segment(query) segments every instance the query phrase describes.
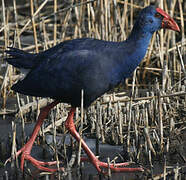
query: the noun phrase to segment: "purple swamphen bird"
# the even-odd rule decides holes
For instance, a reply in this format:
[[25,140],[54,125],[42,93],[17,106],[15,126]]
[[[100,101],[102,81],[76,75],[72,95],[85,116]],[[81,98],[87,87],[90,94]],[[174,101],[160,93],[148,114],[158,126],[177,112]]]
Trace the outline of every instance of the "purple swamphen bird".
[[[149,43],[154,32],[160,30],[161,28],[170,29],[176,31],[180,31],[179,27],[173,19],[165,12],[161,9],[153,6],[148,6],[141,11],[139,16],[137,19],[130,36],[124,42],[112,42],[88,38],[84,38],[65,41],[46,51],[36,54],[31,54],[18,49],[11,48],[5,52],[11,56],[11,58],[7,58],[7,62],[15,67],[22,69],[27,72],[26,76],[13,85],[12,89],[17,92],[27,95],[41,97],[49,97],[54,99],[54,102],[53,102],[42,109],[31,137],[27,143],[17,152],[16,157],[22,153],[21,162],[21,169],[23,169],[24,163],[24,159],[30,160],[32,164],[41,170],[55,172],[57,169],[52,169],[45,166],[54,164],[57,162],[44,162],[34,159],[30,154],[33,144],[43,122],[51,108],[62,102],[71,104],[71,109],[66,120],[65,125],[73,137],[80,143],[80,136],[76,130],[73,120],[75,109],[76,107],[80,107],[81,101],[81,90],[84,89],[84,106],[85,108],[91,105],[91,103],[106,92],[110,90],[129,77],[142,60],[146,53]],[[95,166],[99,173],[101,173],[103,168],[108,168],[108,164],[99,160],[93,153],[82,139],[81,140],[82,148],[86,153],[91,163]],[[121,167],[129,164],[127,163],[119,163],[117,164],[110,164],[109,168],[114,172],[137,171],[142,171],[144,168],[133,168]],[[81,158],[82,161],[87,159]]]

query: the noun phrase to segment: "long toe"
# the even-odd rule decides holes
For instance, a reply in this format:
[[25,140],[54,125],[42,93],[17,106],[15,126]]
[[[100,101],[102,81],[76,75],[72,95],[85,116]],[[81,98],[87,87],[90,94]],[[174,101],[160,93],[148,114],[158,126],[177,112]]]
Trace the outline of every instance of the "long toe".
[[145,170],[141,167],[134,168],[128,167],[124,167],[127,166],[131,163],[127,162],[121,163],[115,163],[109,164],[104,162],[99,161],[95,162],[96,169],[98,165],[100,170],[101,169],[100,173],[107,174],[108,170],[105,173],[105,170],[104,172],[102,168],[106,169],[111,168],[109,169],[113,172],[142,172]]
[[[47,162],[40,161],[32,157],[28,151],[28,150],[24,145],[16,154],[16,159],[21,153],[21,162],[20,167],[23,172],[24,166],[25,159],[26,160],[30,161],[32,165],[36,167],[38,169],[42,171],[53,172],[57,171],[59,170],[64,171],[64,168],[62,167],[58,168],[60,169],[54,168],[44,167],[47,166],[52,166],[57,164],[57,161],[53,161]],[[6,160],[5,165],[12,160],[10,159],[12,158],[10,158]],[[60,161],[59,163],[61,163]]]
[[[27,157],[27,161],[28,160],[38,169],[43,171],[52,172],[58,171],[58,169],[56,168],[51,168],[45,167],[46,165],[49,166],[56,165],[57,163],[57,161],[47,162],[39,161],[32,157],[33,156],[28,155]],[[64,168],[62,167],[60,167],[59,170],[64,171]]]

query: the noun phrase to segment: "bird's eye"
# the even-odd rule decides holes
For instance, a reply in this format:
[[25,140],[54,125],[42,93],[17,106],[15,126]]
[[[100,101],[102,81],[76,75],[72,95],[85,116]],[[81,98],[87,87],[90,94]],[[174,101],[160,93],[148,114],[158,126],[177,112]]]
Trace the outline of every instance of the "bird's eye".
[[155,16],[157,18],[161,18],[162,16],[160,13],[156,13]]

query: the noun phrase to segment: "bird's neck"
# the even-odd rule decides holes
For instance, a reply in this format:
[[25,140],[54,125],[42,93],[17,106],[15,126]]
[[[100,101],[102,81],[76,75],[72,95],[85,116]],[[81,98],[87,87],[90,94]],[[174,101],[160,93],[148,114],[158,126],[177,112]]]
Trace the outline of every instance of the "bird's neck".
[[145,31],[143,28],[134,26],[134,27],[130,35],[126,41],[129,42],[130,45],[130,42],[135,42],[136,46],[138,46],[138,48],[142,48],[145,49],[143,48],[147,49],[148,46],[153,34],[150,32]]
[[125,55],[127,54],[128,56],[128,58],[125,57],[124,61],[123,62],[123,69],[127,69],[125,68],[128,67],[128,70],[124,73],[126,76],[130,76],[131,74],[140,63],[144,57],[146,53],[149,43],[151,39],[152,35],[151,33],[146,33],[148,32],[140,31],[138,28],[137,30],[133,29],[130,36],[128,38],[124,43],[126,44],[125,48],[127,49],[127,53]]

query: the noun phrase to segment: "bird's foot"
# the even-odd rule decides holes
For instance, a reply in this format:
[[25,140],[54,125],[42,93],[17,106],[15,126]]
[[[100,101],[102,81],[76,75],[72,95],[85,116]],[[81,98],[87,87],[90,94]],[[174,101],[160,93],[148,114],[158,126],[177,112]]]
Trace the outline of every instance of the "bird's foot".
[[[101,162],[101,161],[97,159],[94,161],[92,161],[93,165],[95,166],[99,173],[101,173],[107,175],[108,173],[108,171],[103,171],[103,169],[109,169],[113,172],[142,172],[145,170],[141,167],[133,168],[128,167],[124,167],[129,165],[132,163],[130,162],[116,163],[112,163],[110,164],[105,162]],[[83,157],[81,158],[81,162],[86,161],[90,161],[89,158]]]
[[[113,172],[129,172],[144,171],[143,168],[140,167],[136,168],[125,167],[123,166],[127,166],[132,163],[125,162],[127,163],[114,163],[110,164],[103,162],[100,161],[94,154],[90,149],[85,142],[80,136],[78,132],[76,131],[74,122],[73,121],[74,114],[75,110],[75,108],[71,108],[71,111],[70,111],[67,119],[65,123],[66,128],[67,128],[73,137],[79,142],[81,142],[81,145],[86,154],[87,154],[88,158],[83,158],[82,156],[81,161],[82,161],[90,161],[95,167],[100,174],[108,174],[108,170],[107,172],[103,171],[105,168],[109,170],[109,169]],[[89,160],[88,159],[89,157]]]
[[[57,169],[54,169],[50,168],[44,166],[49,166],[56,165],[57,163],[57,161],[47,162],[45,162],[37,160],[30,155],[30,150],[29,143],[26,144],[15,154],[16,158],[21,154],[21,169],[23,172],[24,166],[24,161],[27,160],[31,162],[34,166],[40,170],[44,171],[53,172],[58,171],[58,169]],[[6,160],[5,165],[13,159],[10,158]],[[60,167],[59,170],[65,171],[63,167]]]
[[99,161],[95,162],[95,165],[99,173],[108,174],[108,171],[104,172],[102,168],[110,169],[113,172],[138,172],[138,171],[142,172],[144,171],[142,167],[133,168],[129,167],[124,167],[129,165],[132,163],[128,162],[118,163],[113,163],[109,164],[109,163],[102,162],[98,160]]

